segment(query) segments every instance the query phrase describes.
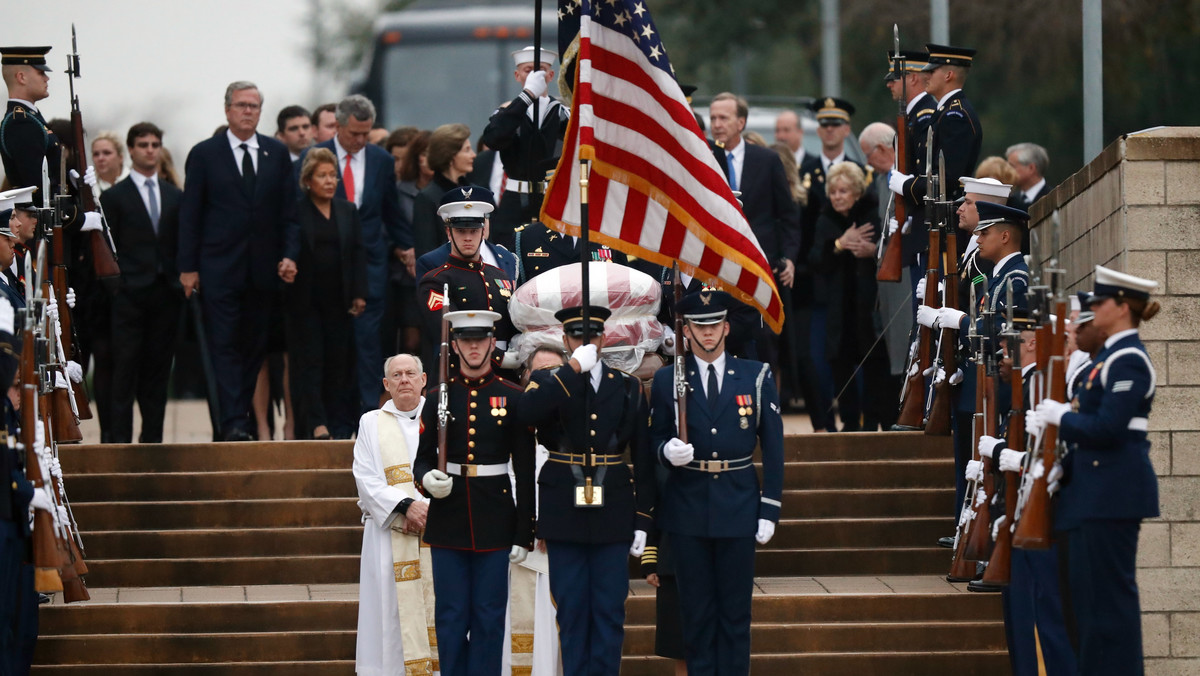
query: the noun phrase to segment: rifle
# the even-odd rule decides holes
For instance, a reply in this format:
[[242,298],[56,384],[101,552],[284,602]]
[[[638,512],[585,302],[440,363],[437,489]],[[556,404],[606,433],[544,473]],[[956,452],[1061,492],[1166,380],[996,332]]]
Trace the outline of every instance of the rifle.
[[[1032,477],[1022,513],[1013,536],[1013,546],[1024,549],[1037,550],[1049,549],[1051,542],[1051,523],[1047,476],[1058,459],[1058,426],[1046,425],[1042,435],[1040,458],[1034,458],[1034,449],[1030,449],[1031,471]],[[1053,304],[1053,314],[1048,313],[1039,331],[1039,362],[1044,353],[1046,368],[1044,372],[1050,398],[1056,401],[1064,401],[1066,388],[1065,321],[1068,305],[1067,297],[1060,288],[1061,278],[1065,271],[1058,267],[1059,216],[1056,210],[1052,219],[1052,242],[1053,256],[1044,272],[1049,284],[1049,299]],[[1047,344],[1046,352],[1041,353],[1043,341]]]
[[[71,115],[75,152],[71,154],[76,169],[81,177],[87,169],[86,150],[86,139],[78,97],[74,90],[74,79],[80,77],[78,49],[75,29],[72,23],[72,53],[67,56],[68,64],[66,71],[70,87]],[[101,209],[102,230],[89,232],[89,247],[96,277],[111,290],[119,280],[120,272],[116,254],[106,220]],[[98,211],[98,189],[81,186],[79,191],[84,211]]]
[[991,341],[993,312],[984,311],[984,333],[975,335],[978,345],[977,358],[976,407],[973,458],[982,462],[983,482],[975,487],[976,494],[973,498],[974,510],[967,528],[967,540],[964,554],[969,559],[979,561],[989,559],[990,531],[990,519],[986,511],[995,492],[994,479],[992,469],[993,459],[981,455],[978,450],[979,440],[983,435],[994,436],[996,419],[994,382],[995,372]]
[[[54,375],[50,375],[51,389],[46,393],[49,399],[47,411],[52,412],[54,438],[64,443],[73,443],[81,441],[83,437],[79,425],[79,421],[68,389],[55,387]],[[55,302],[60,309],[60,323],[62,314],[69,314],[64,301],[60,304],[55,296],[48,270],[42,267],[46,262],[46,253],[49,249],[49,241],[53,232],[57,209],[51,208],[38,210],[38,233],[34,236],[42,240],[38,243],[38,254],[40,285],[45,303]],[[70,379],[65,372],[65,364],[60,363],[57,346],[58,335],[53,335],[54,325],[48,325],[44,334],[45,348],[44,363],[47,370],[55,371],[69,383]]]
[[439,362],[438,408],[437,412],[438,422],[438,469],[444,473],[446,468],[448,450],[447,443],[448,426],[453,417],[449,409],[448,392],[449,368],[449,323],[445,317],[448,311],[449,303],[449,289],[448,284],[444,284],[441,329],[441,348]]
[[[972,478],[968,483],[960,510],[959,520],[956,527],[955,544],[951,567],[947,580],[954,582],[969,582],[974,578],[975,570],[974,560],[968,556],[967,549],[974,517],[977,506],[976,495],[979,484]],[[978,388],[983,379],[977,379],[976,404],[976,412],[973,424],[976,430],[975,441],[976,446],[972,453],[972,461],[978,461],[978,434],[981,427],[979,417],[983,407],[982,392]],[[975,312],[975,289],[973,285],[970,289],[971,311],[968,340],[973,347],[978,346],[980,337],[976,331]]]
[[[949,379],[957,370],[955,352],[958,327],[940,327],[939,352],[936,361],[937,365],[944,370],[945,376],[941,382],[934,385],[934,395],[925,429],[926,435],[947,436],[951,434],[952,399],[954,395]],[[958,257],[955,228],[951,222],[950,213],[951,204],[949,200],[945,172],[944,154],[939,151],[939,215],[938,222],[943,232],[943,246],[941,250],[944,285],[943,306],[956,308],[958,304]],[[927,282],[926,298],[931,294]]]
[[[60,193],[54,197],[54,216],[51,228],[45,231],[45,235],[51,235],[52,249],[53,284],[60,313],[60,340],[62,344],[70,347],[69,357],[76,360],[80,353],[77,337],[74,332],[71,311],[66,302],[66,292],[68,288],[67,268],[63,222],[75,206],[66,189],[66,167],[64,163],[60,167],[62,175],[60,182]],[[91,419],[90,403],[85,385],[69,380],[77,407],[76,414],[80,420]],[[45,160],[43,160],[43,182],[45,189],[49,190],[49,182]]]
[[[901,395],[899,415],[893,429],[897,431],[914,431],[922,429],[925,423],[926,397],[924,372],[930,368],[932,356],[931,352],[933,333],[931,327],[915,326],[917,330],[917,348],[910,356],[906,382]],[[927,138],[927,163],[926,220],[929,236],[929,246],[925,284],[926,291],[924,305],[934,308],[940,307],[940,299],[937,294],[938,276],[938,264],[941,248],[941,233],[935,222],[932,195],[936,194],[939,177],[932,173],[932,164],[933,131],[930,127]]]
[[[1012,396],[1007,426],[1006,447],[1013,449],[1023,448],[1025,440],[1022,372],[1020,331],[1014,326],[1014,305],[1011,278],[1007,284],[1007,328],[1002,334],[1006,341],[1011,362],[1010,381]],[[997,587],[1007,585],[1011,577],[1011,557],[1013,526],[1016,513],[1020,477],[1018,472],[1004,472],[1005,504],[1005,514],[995,533],[993,552],[982,580],[985,585]]]
[[[886,282],[897,282],[901,280],[903,262],[902,229],[907,216],[903,197],[893,196],[894,210],[894,217],[898,224],[896,231],[888,238],[881,263],[876,276],[877,281]],[[894,71],[901,81],[902,96],[899,102],[896,120],[896,139],[895,168],[901,173],[906,173],[907,145],[907,116],[906,112],[907,96],[903,57],[900,52],[898,25],[894,24],[893,29],[894,44],[893,67]]]
[[675,352],[673,364],[676,393],[677,437],[686,444],[687,440],[687,400],[688,388],[686,372],[686,360],[684,347],[683,318],[682,314],[678,309],[683,297],[682,280],[677,260],[674,264],[674,314]]

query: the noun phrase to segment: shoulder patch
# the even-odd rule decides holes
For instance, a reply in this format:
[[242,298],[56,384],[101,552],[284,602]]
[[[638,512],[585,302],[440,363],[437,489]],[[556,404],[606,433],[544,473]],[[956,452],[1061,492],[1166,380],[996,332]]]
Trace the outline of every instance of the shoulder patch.
[[925,108],[927,109],[922,109],[917,112],[917,117],[921,117],[923,116],[935,114],[935,110],[930,108]]
[[426,305],[430,311],[438,311],[444,308],[445,301],[444,295],[434,290],[430,290]]

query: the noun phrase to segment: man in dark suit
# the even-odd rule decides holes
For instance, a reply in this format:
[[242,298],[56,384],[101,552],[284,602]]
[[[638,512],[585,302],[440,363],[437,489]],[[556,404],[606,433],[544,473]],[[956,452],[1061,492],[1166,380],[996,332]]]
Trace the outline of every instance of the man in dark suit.
[[114,240],[121,255],[122,284],[112,297],[112,335],[114,370],[121,377],[113,379],[110,442],[132,443],[133,402],[136,396],[142,417],[141,443],[161,443],[168,382],[183,299],[176,262],[181,190],[158,176],[163,132],[151,122],[141,122],[130,128],[126,142],[132,162],[130,175],[102,194],[101,200]]
[[[374,105],[365,96],[355,94],[344,98],[336,107],[337,133],[333,138],[316,145],[333,151],[337,157],[340,180],[335,196],[357,204],[362,229],[361,240],[367,254],[367,303],[365,311],[355,321],[358,387],[362,411],[378,408],[382,387],[378,372],[383,356],[382,322],[388,273],[388,255],[394,255],[412,271],[415,261],[411,228],[401,214],[394,170],[394,157],[380,146],[368,143],[368,136],[376,117]],[[296,167],[297,176],[303,161],[303,154]]]
[[[775,383],[768,364],[728,356],[725,348],[730,329],[726,311],[733,299],[721,291],[703,290],[684,298],[677,309],[685,318],[684,330],[693,355],[685,361],[690,392],[686,399],[687,430],[677,430],[674,367],[664,367],[655,374],[651,396],[650,448],[667,472],[657,521],[670,535],[675,554],[685,652],[689,674],[750,674],[750,632],[755,542],[765,545],[772,537],[781,512],[783,472],[783,429]],[[755,448],[761,445],[763,479],[761,487],[752,462]]]
[[1049,192],[1050,188],[1046,182],[1045,175],[1049,161],[1048,154],[1044,147],[1033,143],[1026,142],[1013,145],[1006,149],[1005,157],[1018,175],[1011,205],[1027,211],[1036,201]]
[[282,143],[255,131],[261,114],[262,98],[255,84],[243,81],[230,83],[224,96],[228,130],[196,145],[189,154],[185,167],[187,180],[179,215],[179,245],[177,261],[184,293],[187,298],[203,284],[202,303],[219,398],[221,435],[225,440],[251,440],[251,400],[266,347],[271,301],[281,273],[294,273],[299,243],[295,221],[296,183],[288,150]]

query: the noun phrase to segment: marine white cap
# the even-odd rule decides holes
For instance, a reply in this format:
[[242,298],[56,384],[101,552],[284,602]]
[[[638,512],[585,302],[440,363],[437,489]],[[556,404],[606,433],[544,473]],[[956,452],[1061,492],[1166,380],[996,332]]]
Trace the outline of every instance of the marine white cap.
[[979,194],[1006,199],[1009,197],[1012,187],[1011,185],[1004,184],[993,178],[986,178],[978,179],[971,177],[962,177],[958,180],[963,187],[965,193]]

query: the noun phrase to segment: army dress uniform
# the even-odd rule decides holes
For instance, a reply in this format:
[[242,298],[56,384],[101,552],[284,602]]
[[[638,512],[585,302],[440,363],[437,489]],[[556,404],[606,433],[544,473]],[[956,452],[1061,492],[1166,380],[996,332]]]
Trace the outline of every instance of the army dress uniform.
[[[762,521],[779,522],[783,483],[783,430],[774,378],[765,363],[739,359],[724,353],[715,361],[712,376],[705,373],[709,364],[693,356],[687,358],[687,440],[694,448],[694,459],[679,467],[667,461],[663,447],[677,435],[674,368],[667,366],[656,372],[652,386],[650,444],[659,463],[668,470],[657,517],[660,528],[668,533],[673,545],[683,624],[684,647],[689,675],[750,673],[750,627],[756,534],[762,535]],[[703,291],[685,298],[680,309],[691,322],[712,323],[707,314],[725,321],[728,294]],[[761,444],[763,484],[753,466],[753,453]],[[704,296],[720,297],[718,309],[702,305]],[[715,382],[717,365],[722,369],[721,383]]]
[[[1156,372],[1135,327],[1109,336],[1095,357],[1073,404],[1046,401],[1038,409],[1038,417],[1051,416],[1057,408],[1059,439],[1072,448],[1064,463],[1064,476],[1054,506],[1054,523],[1060,542],[1065,540],[1071,616],[1075,621],[1080,674],[1143,674],[1140,605],[1136,580],[1136,553],[1141,520],[1159,516],[1157,477],[1149,458],[1148,422],[1156,387]],[[1096,266],[1093,304],[1112,298],[1147,300],[1158,283]]]
[[[906,154],[904,158],[904,167],[907,173],[919,176],[926,173],[926,152],[928,137],[928,130],[932,124],[937,102],[929,93],[923,91],[905,103],[905,115]],[[910,227],[909,233],[902,235],[904,264],[918,265],[917,256],[925,250],[927,242],[926,233],[922,227]],[[911,50],[900,50],[904,73],[921,72],[928,64],[928,55],[925,51]],[[906,213],[915,226],[924,224],[924,204],[905,200]],[[896,56],[895,52],[889,51],[888,71],[884,79],[889,82],[899,79],[894,66]],[[914,280],[922,272],[918,269],[914,269]]]
[[[539,437],[551,452],[538,478],[539,502],[537,537],[546,541],[549,558],[551,591],[556,605],[564,673],[581,676],[616,675],[620,668],[628,579],[628,557],[635,532],[652,530],[656,480],[647,445],[647,409],[641,382],[632,376],[599,363],[591,372],[577,373],[570,365],[534,372],[525,394],[523,420],[538,427]],[[580,335],[583,324],[579,308],[567,308],[556,314],[568,335]],[[590,307],[591,336],[601,331],[608,312],[606,308]],[[593,504],[586,504],[585,485],[591,479]]]
[[[498,673],[502,662],[505,614],[507,605],[509,551],[516,546],[532,550],[534,525],[534,449],[532,432],[521,420],[521,388],[491,372],[478,378],[468,378],[457,372],[447,383],[451,418],[447,432],[446,471],[454,483],[448,495],[430,500],[424,539],[431,548],[435,594],[436,630],[441,673],[450,676]],[[438,465],[438,412],[436,388],[430,388],[422,414],[420,441],[413,469],[418,489],[431,496],[425,482]],[[495,313],[460,312],[450,318],[457,323],[463,315],[485,315],[489,332]],[[507,472],[510,460],[515,474],[515,494]],[[455,322],[456,336],[464,334]]]
[[[562,234],[549,228],[540,222],[535,221],[517,228],[515,232],[514,251],[518,260],[518,271],[517,282],[518,286],[543,273],[560,267],[581,261],[580,243],[578,238]],[[629,260],[626,254],[589,239],[590,260],[627,264]]]

